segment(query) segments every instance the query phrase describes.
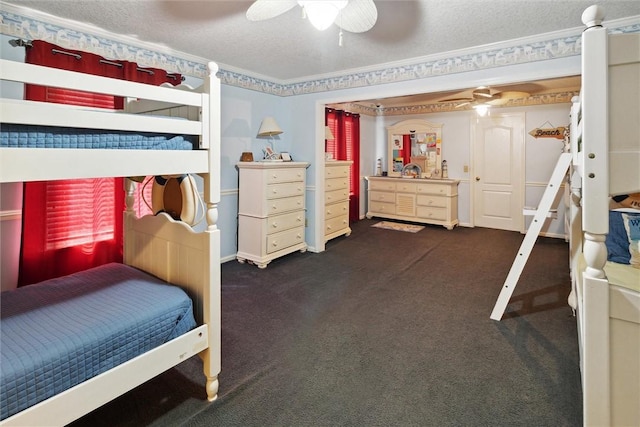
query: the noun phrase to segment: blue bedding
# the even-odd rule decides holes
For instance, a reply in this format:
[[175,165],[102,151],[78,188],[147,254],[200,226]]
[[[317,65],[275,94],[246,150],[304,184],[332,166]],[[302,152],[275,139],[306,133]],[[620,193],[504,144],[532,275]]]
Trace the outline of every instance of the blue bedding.
[[629,239],[624,224],[621,211],[609,211],[609,232],[606,237],[605,243],[607,248],[607,259],[610,261],[622,264],[630,264],[631,255],[629,249]]
[[6,418],[183,334],[195,327],[191,300],[184,291],[134,268],[121,264],[109,264],[90,270],[5,292],[0,295],[0,419]]
[[108,130],[80,129],[81,128],[9,124],[2,123],[0,127],[0,147],[17,148],[61,148],[84,149],[144,149],[167,150],[190,150],[196,148],[197,136],[188,136],[146,133]]

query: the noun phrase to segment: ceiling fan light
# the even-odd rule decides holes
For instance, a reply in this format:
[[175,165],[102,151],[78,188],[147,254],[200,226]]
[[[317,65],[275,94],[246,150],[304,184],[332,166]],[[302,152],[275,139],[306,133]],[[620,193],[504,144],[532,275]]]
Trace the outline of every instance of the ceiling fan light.
[[299,0],[298,3],[303,7],[308,18],[312,25],[317,29],[323,31],[333,24],[340,11],[347,5],[348,0]]
[[483,117],[488,113],[489,107],[488,105],[484,104],[481,104],[473,106],[474,109],[479,116]]

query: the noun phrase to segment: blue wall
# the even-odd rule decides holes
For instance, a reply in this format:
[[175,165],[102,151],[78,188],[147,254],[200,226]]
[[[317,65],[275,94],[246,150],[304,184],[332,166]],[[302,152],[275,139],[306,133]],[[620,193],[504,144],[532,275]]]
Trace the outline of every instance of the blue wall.
[[[309,161],[311,165],[307,172],[307,242],[312,252],[324,250],[322,223],[317,219],[323,205],[324,147],[324,105],[330,103],[449,90],[501,83],[509,83],[580,74],[580,56],[573,56],[518,65],[506,66],[377,85],[282,97],[240,87],[223,84],[221,103],[221,201],[219,207],[219,226],[222,232],[221,254],[223,261],[234,259],[237,245],[237,210],[238,174],[235,166],[243,151],[251,151],[256,159],[262,158],[262,150],[269,141],[256,137],[262,118],[273,115],[284,132],[275,139],[276,150],[290,152],[296,161]],[[385,126],[403,118],[363,116],[361,120],[361,177],[374,173],[376,158],[385,157]],[[470,142],[462,136],[452,145],[443,147],[444,154],[451,165],[450,176],[454,178],[467,179],[465,175],[458,176],[458,164],[468,163],[468,147]],[[7,42],[11,37],[2,35],[0,55],[6,59],[22,60],[23,49],[7,47]],[[460,219],[469,223],[469,194],[462,193],[460,204]],[[3,199],[15,201],[20,199],[15,187],[2,186]],[[19,241],[6,241],[11,233],[2,233],[2,252],[19,247]],[[452,113],[443,119],[453,122],[469,122],[468,112]],[[362,198],[360,215],[364,214],[364,180],[361,180]],[[534,162],[526,176],[537,177],[536,166]],[[16,206],[1,206],[9,211],[21,208],[18,202]],[[540,167],[546,171],[550,166],[545,163]],[[197,78],[187,82],[197,86]],[[121,41],[123,36],[113,35]]]

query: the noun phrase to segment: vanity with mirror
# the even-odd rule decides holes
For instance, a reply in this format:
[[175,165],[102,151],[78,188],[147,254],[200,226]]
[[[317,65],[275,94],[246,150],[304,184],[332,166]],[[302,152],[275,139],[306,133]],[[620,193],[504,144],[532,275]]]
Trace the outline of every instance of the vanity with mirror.
[[388,176],[395,177],[407,175],[418,178],[440,178],[442,161],[441,149],[442,139],[442,124],[435,124],[421,119],[412,119],[399,122],[387,128],[388,134],[387,164]]
[[418,119],[412,119],[399,122],[388,127],[387,150],[387,176],[368,176],[368,205],[367,218],[377,217],[440,225],[452,230],[458,223],[457,210],[458,180],[447,179],[447,173],[442,160],[442,125]]

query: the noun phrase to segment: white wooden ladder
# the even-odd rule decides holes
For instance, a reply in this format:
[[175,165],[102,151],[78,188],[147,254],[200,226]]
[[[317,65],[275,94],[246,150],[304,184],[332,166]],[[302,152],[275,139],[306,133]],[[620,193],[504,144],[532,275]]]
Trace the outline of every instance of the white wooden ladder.
[[535,212],[533,220],[528,229],[500,293],[490,317],[491,319],[500,321],[520,277],[547,216],[551,210],[554,201],[571,162],[571,153],[562,153],[559,158],[550,180],[541,199],[540,204]]

